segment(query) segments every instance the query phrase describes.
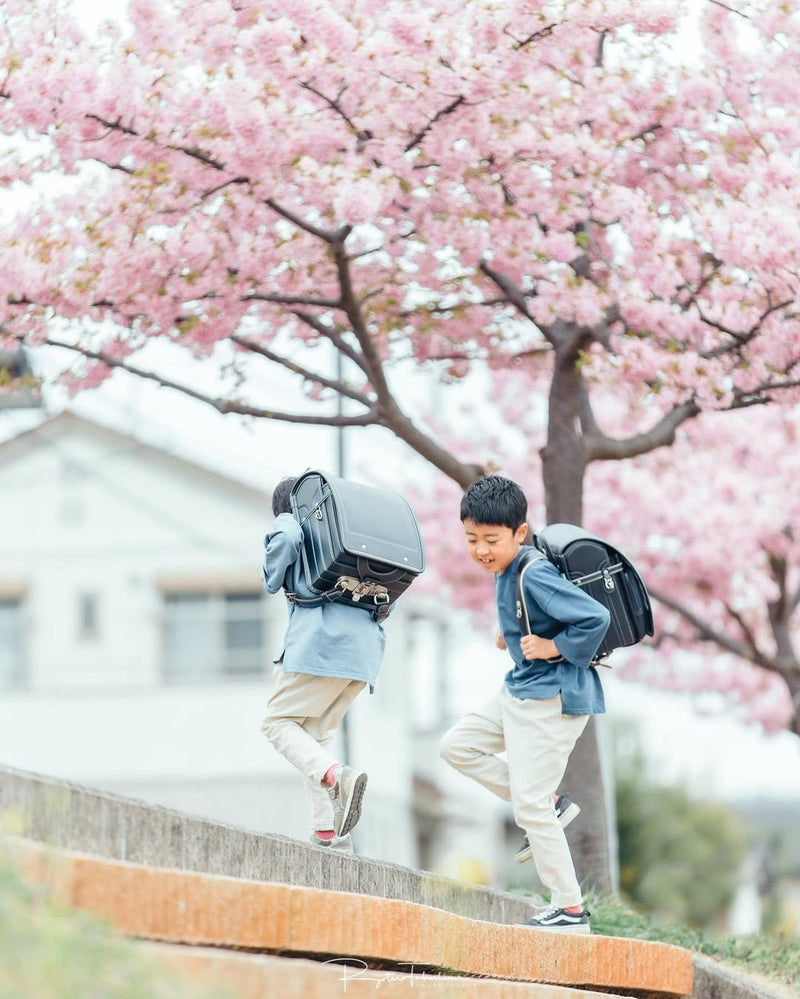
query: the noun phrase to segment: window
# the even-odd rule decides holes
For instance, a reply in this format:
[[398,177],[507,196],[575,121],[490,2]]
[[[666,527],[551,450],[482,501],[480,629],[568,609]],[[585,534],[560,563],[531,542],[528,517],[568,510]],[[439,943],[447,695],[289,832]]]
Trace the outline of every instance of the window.
[[18,599],[10,599],[2,598],[0,602],[0,687],[14,687],[22,684],[24,674],[23,663],[22,616],[22,601]]
[[406,658],[411,671],[412,710],[416,725],[423,730],[443,726],[448,718],[447,661],[447,629],[445,623],[438,618],[417,612],[409,616],[408,625]]
[[85,641],[96,640],[99,636],[98,596],[93,593],[84,593],[79,595],[79,614],[78,629],[79,639]]
[[260,677],[265,674],[268,661],[265,645],[264,600],[261,592],[176,592],[164,596],[164,679],[170,683],[198,683],[212,680]]

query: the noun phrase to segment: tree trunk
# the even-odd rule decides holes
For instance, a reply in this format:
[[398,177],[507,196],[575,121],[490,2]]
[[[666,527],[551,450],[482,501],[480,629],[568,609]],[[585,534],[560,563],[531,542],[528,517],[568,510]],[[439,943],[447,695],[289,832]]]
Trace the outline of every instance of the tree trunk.
[[[591,718],[571,755],[562,787],[581,808],[581,815],[566,831],[579,881],[584,888],[591,887],[606,893],[615,891],[618,885],[613,770],[611,752],[603,752],[604,719]],[[548,437],[542,456],[547,522],[582,523],[584,478],[586,469],[585,447],[580,428],[581,375],[577,365],[577,343],[575,337],[570,344],[558,345],[549,399]]]
[[618,887],[618,866],[616,836],[616,812],[614,802],[615,783],[612,756],[607,748],[606,717],[592,716],[571,755],[560,791],[565,793],[581,807],[581,813],[566,831],[578,879],[583,889],[593,888],[605,894],[615,892]]
[[800,736],[800,674],[791,674],[783,677],[787,684],[794,709],[794,713],[788,727],[790,731],[799,736]]
[[578,370],[576,347],[572,343],[564,351],[557,349],[548,403],[548,427],[547,442],[541,453],[543,482],[548,523],[565,522],[580,525],[582,521],[583,484],[586,467],[585,447],[580,431],[581,374]]

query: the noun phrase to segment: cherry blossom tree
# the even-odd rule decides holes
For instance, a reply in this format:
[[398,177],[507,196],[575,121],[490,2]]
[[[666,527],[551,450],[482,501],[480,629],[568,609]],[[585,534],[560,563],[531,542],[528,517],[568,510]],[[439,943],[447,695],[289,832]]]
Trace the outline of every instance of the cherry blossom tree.
[[[586,470],[652,455],[703,413],[728,414],[797,400],[800,336],[795,293],[800,258],[797,176],[799,14],[779,0],[701,3],[702,61],[689,59],[681,5],[663,0],[440,0],[435,9],[414,0],[296,0],[290,5],[264,0],[131,0],[127,23],[110,23],[92,40],[72,22],[68,0],[7,1],[0,16],[0,121],[5,140],[0,170],[11,191],[0,254],[6,294],[0,304],[3,339],[35,350],[54,346],[80,361],[64,373],[74,388],[96,386],[118,368],[201,399],[223,412],[298,423],[385,427],[462,488],[483,471],[492,455],[475,436],[446,443],[422,414],[408,409],[393,372],[412,362],[452,380],[483,364],[495,374],[498,405],[538,391],[547,394],[546,436],[540,448],[545,517],[581,523]],[[162,359],[159,344],[220,367],[224,388],[211,396]],[[263,367],[306,390],[306,409],[280,411],[258,392]],[[663,598],[686,627],[699,612],[665,587]],[[598,404],[612,392],[625,402],[626,421],[615,426]],[[345,362],[341,378],[317,359],[329,344]]]
[[624,674],[654,686],[694,691],[714,709],[724,704],[727,710],[772,732],[788,728],[800,736],[800,589],[800,500],[796,489],[800,467],[800,411],[766,407],[762,410],[704,416],[683,428],[674,447],[616,468],[617,475],[609,476],[607,467],[593,468],[587,488],[589,495],[603,497],[592,520],[607,531],[630,511],[629,496],[635,496],[648,531],[637,530],[637,559],[660,606],[660,626],[654,651],[634,658],[623,667]]

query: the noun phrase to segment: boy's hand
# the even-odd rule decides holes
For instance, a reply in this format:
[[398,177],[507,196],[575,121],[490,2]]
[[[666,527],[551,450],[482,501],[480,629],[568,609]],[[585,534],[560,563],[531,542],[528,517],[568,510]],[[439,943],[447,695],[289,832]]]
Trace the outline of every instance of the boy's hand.
[[552,639],[546,639],[536,635],[525,635],[521,637],[520,645],[522,652],[526,659],[530,660],[537,659],[546,660],[561,655]]
[[498,630],[496,637],[495,643],[497,648],[501,650],[506,650],[507,647],[504,639],[502,633]]

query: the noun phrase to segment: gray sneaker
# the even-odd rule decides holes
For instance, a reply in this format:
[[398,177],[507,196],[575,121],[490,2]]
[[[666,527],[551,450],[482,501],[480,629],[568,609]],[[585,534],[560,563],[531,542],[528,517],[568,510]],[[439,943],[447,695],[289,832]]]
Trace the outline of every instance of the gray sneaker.
[[328,790],[333,808],[334,830],[337,836],[345,836],[357,823],[360,817],[362,801],[368,778],[366,772],[357,770],[345,765],[341,765],[334,770],[335,784]]
[[[554,804],[556,814],[563,829],[581,812],[580,807],[565,795],[559,795]],[[531,859],[532,852],[526,835],[522,844],[515,854],[515,858],[518,863],[523,863]]]
[[311,834],[309,842],[313,845],[349,854],[354,854],[354,850],[350,834],[343,836],[335,836],[330,839],[324,839],[319,837],[315,831]]

